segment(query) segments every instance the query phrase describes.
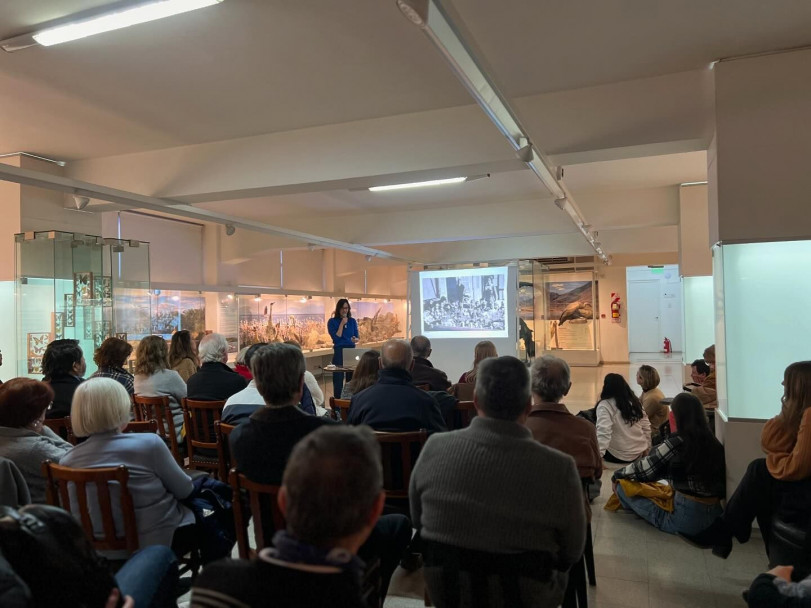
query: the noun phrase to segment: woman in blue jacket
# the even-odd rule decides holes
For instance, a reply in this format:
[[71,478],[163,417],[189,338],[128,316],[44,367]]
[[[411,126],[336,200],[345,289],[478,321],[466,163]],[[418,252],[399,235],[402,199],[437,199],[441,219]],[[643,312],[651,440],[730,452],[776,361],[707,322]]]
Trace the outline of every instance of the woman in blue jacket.
[[[354,348],[358,340],[358,326],[356,321],[351,315],[351,308],[347,299],[342,298],[337,301],[335,310],[327,325],[328,331],[333,341],[334,349],[333,364],[337,366],[343,366],[343,349],[348,348]],[[333,394],[337,399],[341,395],[344,379],[344,372],[333,372]],[[347,374],[347,379],[351,379],[351,374]]]

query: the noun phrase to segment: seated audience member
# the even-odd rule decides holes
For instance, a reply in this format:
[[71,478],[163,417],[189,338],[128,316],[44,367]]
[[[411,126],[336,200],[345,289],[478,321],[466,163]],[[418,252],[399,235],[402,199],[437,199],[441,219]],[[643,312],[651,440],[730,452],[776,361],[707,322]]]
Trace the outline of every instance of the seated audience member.
[[134,395],[134,376],[123,368],[134,348],[126,341],[115,337],[111,337],[104,340],[94,354],[94,361],[99,369],[89,377],[106,377],[111,378],[121,383],[130,395]]
[[658,433],[659,427],[667,420],[668,414],[668,406],[660,402],[665,398],[663,391],[658,388],[660,381],[660,377],[658,371],[650,365],[642,365],[637,372],[636,381],[643,391],[640,397],[640,401],[650,423],[652,436]]
[[701,386],[704,381],[711,372],[709,365],[702,359],[696,359],[691,364],[691,382],[686,384],[683,387],[685,391],[690,391],[692,387]]
[[715,355],[715,345],[711,345],[705,349],[703,355],[705,361],[710,368],[710,372],[699,386],[694,386],[686,387],[690,392],[699,398],[706,409],[713,409],[717,408],[717,399],[716,376],[715,364],[716,360]]
[[42,358],[43,381],[49,384],[54,392],[53,404],[46,413],[46,418],[62,418],[70,415],[70,411],[73,394],[77,386],[82,382],[86,369],[86,363],[78,340],[70,339],[58,339],[48,344]]
[[[324,394],[313,374],[309,370],[305,370],[305,377],[304,375],[305,384],[301,402],[299,406],[302,410],[313,415],[321,415],[327,411],[323,410],[319,413],[317,408],[322,408],[324,401]],[[285,343],[295,346],[301,350],[300,344],[295,340],[286,340]]]
[[446,431],[445,423],[436,400],[429,394],[414,386],[410,372],[413,365],[413,359],[410,344],[404,340],[390,339],[383,344],[381,350],[379,378],[376,384],[352,396],[347,423],[355,425],[366,424],[379,431],[398,432],[416,431],[425,428],[428,432]]
[[674,398],[671,406],[677,423],[678,432],[671,435],[652,450],[650,454],[614,472],[612,481],[624,479],[640,482],[655,482],[664,478],[674,490],[673,511],[667,511],[648,498],[639,496],[626,496],[621,485],[617,484],[615,490],[617,496],[624,507],[631,510],[657,528],[670,534],[699,532],[709,526],[722,512],[720,501],[725,495],[725,461],[724,448],[710,431],[703,407],[696,397],[687,393],[681,393]]
[[428,384],[431,391],[447,391],[451,385],[446,373],[433,367],[432,363],[428,360],[432,351],[430,340],[426,336],[418,335],[411,338],[411,346],[414,356],[414,366],[412,372],[412,377],[415,384]]
[[[192,588],[191,607],[196,608],[258,608],[268,606],[279,608],[330,606],[345,608],[366,608],[361,593],[361,579],[365,565],[358,557],[359,550],[374,528],[384,504],[383,482],[380,461],[380,449],[372,432],[364,428],[352,428],[335,425],[320,429],[304,437],[295,447],[285,469],[278,501],[287,523],[287,530],[275,532],[272,548],[264,548],[254,560],[224,560],[211,564],[196,579]],[[268,386],[265,394],[277,393]]]
[[187,382],[187,397],[190,399],[206,401],[224,401],[247,386],[246,380],[227,365],[228,355],[228,346],[225,337],[220,334],[213,333],[207,335],[200,341],[199,354],[202,363],[199,371],[192,375]]
[[[601,478],[603,468],[594,425],[584,419],[571,414],[561,401],[568,393],[571,387],[570,369],[566,361],[550,355],[536,359],[531,368],[532,409],[527,419],[526,424],[535,439],[546,446],[559,450],[574,457],[580,479],[596,480]],[[591,511],[587,506],[587,515]]]
[[[196,533],[194,512],[179,502],[191,495],[193,488],[192,481],[176,462],[163,440],[155,433],[121,433],[129,421],[130,407],[129,396],[120,384],[108,378],[96,378],[85,381],[75,393],[71,417],[74,433],[80,437],[87,437],[86,441],[76,446],[61,460],[61,464],[75,468],[89,468],[126,466],[130,473],[128,486],[133,499],[140,546],[161,545],[173,547],[179,555],[184,555],[188,539]],[[112,502],[113,511],[120,522],[120,502],[115,498]],[[91,500],[91,518],[100,523],[100,516]],[[77,501],[73,494],[70,500]]]
[[178,372],[184,382],[188,382],[189,378],[197,372],[200,366],[195,344],[188,330],[180,330],[173,334],[171,340],[168,359],[171,369]]
[[170,401],[170,408],[178,441],[182,441],[183,417],[180,401],[187,396],[187,385],[176,371],[169,369],[168,360],[168,352],[166,341],[160,336],[154,335],[146,337],[140,341],[136,351],[136,357],[134,385],[136,395],[149,397],[168,396]]
[[72,445],[60,437],[44,424],[45,415],[54,395],[52,388],[46,383],[26,378],[14,378],[0,386],[0,456],[11,460],[21,472],[28,486],[32,503],[45,503],[45,480],[42,475],[42,461],[49,459],[58,463],[72,449]]
[[474,349],[474,359],[472,369],[462,374],[457,383],[464,383],[475,384],[477,370],[480,362],[487,358],[491,358],[498,357],[497,351],[495,345],[490,341],[487,340],[478,342]]
[[[264,399],[257,389],[255,380],[251,373],[251,378],[246,388],[236,393],[227,399],[222,414],[222,422],[233,425],[239,424],[247,420],[254,411],[265,404]],[[249,369],[254,355],[261,348],[268,344],[263,342],[249,346],[243,357],[243,362]]]
[[[518,587],[514,605],[553,607],[560,605],[566,586],[568,569],[583,555],[586,525],[580,478],[573,457],[535,441],[525,423],[531,409],[530,378],[525,364],[514,357],[506,356],[483,361],[479,364],[474,401],[478,414],[466,429],[432,435],[422,451],[411,477],[409,493],[413,523],[425,543],[425,579],[431,598],[439,608],[451,605],[447,597],[456,595],[457,605],[505,606],[504,590],[498,581],[480,579],[487,575],[477,574],[478,581],[460,565],[477,552],[500,554],[498,558],[481,558],[508,575],[499,582],[509,584],[512,578]],[[443,571],[444,564],[462,569],[451,588]],[[478,588],[491,595],[475,600],[471,596]]]
[[361,356],[350,381],[344,384],[340,398],[343,399],[351,399],[352,396],[371,386],[377,382],[380,365],[380,352],[375,350],[369,350]]
[[748,591],[743,594],[749,608],[811,608],[811,575],[799,581],[793,578],[794,566],[779,565],[766,572],[761,574],[754,579]]
[[253,377],[249,366],[245,360],[245,356],[250,347],[246,346],[239,351],[236,357],[234,370],[249,382]]
[[650,424],[639,400],[621,375],[610,373],[605,376],[604,383],[596,411],[596,428],[600,453],[607,462],[628,463],[647,453],[651,445]]
[[[265,405],[255,411],[247,422],[238,426],[230,436],[231,451],[240,471],[254,482],[276,485],[281,484],[287,462],[294,447],[300,440],[322,426],[338,426],[334,422],[322,417],[309,416],[298,408],[304,380],[305,361],[301,350],[291,345],[274,343],[257,350],[250,359],[256,388],[265,400]],[[378,523],[370,541],[365,545],[362,555],[380,556],[384,595],[391,577],[411,537],[411,527],[407,518],[399,515],[386,515]],[[319,516],[334,520],[334,513],[326,511]],[[346,467],[346,463],[341,463],[340,467]],[[330,488],[338,487],[330,483]]]
[[681,534],[690,542],[703,548],[712,548],[715,555],[725,558],[731,553],[733,536],[742,544],[750,539],[753,519],[757,518],[758,524],[767,546],[771,531],[772,519],[775,515],[781,520],[806,530],[811,518],[811,361],[794,362],[786,368],[783,381],[784,393],[780,414],[766,422],[762,431],[761,446],[766,455],[765,459],[756,459],[750,463],[744,476],[727,504],[723,514],[707,528],[695,534]]

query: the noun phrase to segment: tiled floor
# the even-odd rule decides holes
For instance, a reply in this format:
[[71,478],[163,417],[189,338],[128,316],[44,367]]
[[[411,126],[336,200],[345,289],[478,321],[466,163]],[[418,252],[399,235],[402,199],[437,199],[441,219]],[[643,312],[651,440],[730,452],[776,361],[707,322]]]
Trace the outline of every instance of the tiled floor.
[[[592,525],[597,586],[589,588],[589,608],[710,608],[745,607],[741,593],[757,574],[767,569],[767,559],[762,541],[756,533],[746,545],[736,544],[727,561],[716,557],[710,552],[693,548],[677,537],[660,532],[634,515],[605,512],[602,507],[610,494],[610,471],[606,471],[601,496],[594,501]],[[571,411],[593,407],[597,402],[604,375],[611,372],[623,374],[628,379],[634,379],[639,364],[648,363],[657,368],[662,379],[661,387],[666,396],[671,397],[678,393],[682,384],[680,355],[676,354],[672,358],[654,361],[639,360],[630,365],[608,365],[597,368],[572,368],[573,388],[566,402]],[[420,571],[410,574],[398,569],[392,582],[385,608],[416,608],[423,605],[423,579]]]

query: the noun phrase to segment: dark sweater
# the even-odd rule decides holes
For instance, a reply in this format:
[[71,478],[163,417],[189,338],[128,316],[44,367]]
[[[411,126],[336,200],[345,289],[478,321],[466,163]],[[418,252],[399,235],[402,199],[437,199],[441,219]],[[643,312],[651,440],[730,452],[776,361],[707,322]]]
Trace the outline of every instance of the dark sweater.
[[46,412],[46,418],[50,419],[66,417],[70,415],[72,399],[77,386],[84,380],[72,375],[60,375],[48,379],[42,380],[51,386],[55,394],[52,405]]
[[450,388],[451,384],[447,377],[446,373],[433,367],[432,363],[427,358],[419,357],[414,357],[414,365],[411,372],[414,384],[428,384],[431,391],[446,391]]
[[189,378],[187,384],[187,398],[194,400],[209,401],[224,401],[234,394],[246,388],[247,382],[243,377],[226,365],[220,362],[207,362],[202,364],[200,370]]

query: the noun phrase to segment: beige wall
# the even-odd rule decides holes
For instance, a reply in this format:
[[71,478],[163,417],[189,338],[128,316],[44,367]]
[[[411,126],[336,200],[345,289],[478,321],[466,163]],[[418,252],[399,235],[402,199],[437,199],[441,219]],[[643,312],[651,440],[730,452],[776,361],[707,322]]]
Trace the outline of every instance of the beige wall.
[[712,274],[712,257],[709,243],[709,231],[708,190],[707,185],[680,186],[679,255],[679,271],[681,276],[708,276]]

